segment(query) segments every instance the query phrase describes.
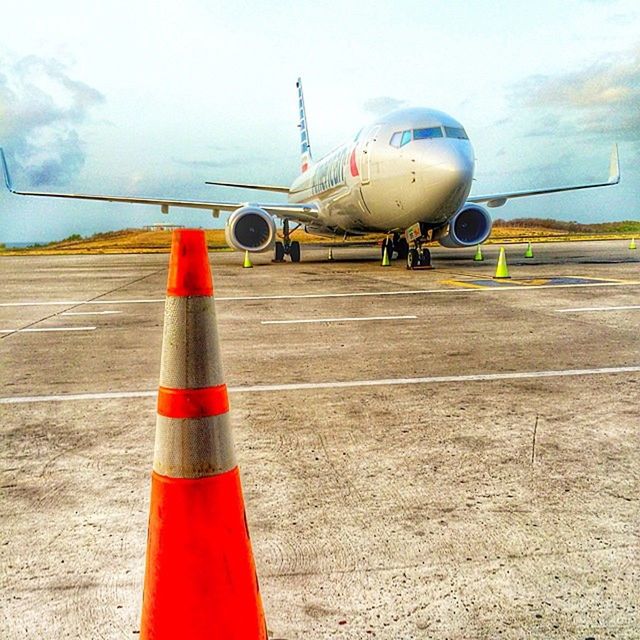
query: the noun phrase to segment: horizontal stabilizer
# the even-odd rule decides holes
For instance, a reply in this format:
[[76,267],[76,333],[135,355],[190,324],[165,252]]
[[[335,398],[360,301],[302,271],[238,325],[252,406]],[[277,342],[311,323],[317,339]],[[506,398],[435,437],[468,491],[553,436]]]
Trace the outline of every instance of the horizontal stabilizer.
[[285,193],[289,193],[290,187],[273,185],[265,185],[241,183],[228,182],[210,181],[205,181],[205,184],[238,188],[261,190],[265,191]]

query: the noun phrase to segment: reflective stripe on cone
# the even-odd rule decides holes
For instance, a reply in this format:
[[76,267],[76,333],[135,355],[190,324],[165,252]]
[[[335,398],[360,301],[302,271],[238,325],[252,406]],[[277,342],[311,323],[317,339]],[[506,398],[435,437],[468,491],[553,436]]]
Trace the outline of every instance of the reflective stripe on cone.
[[221,360],[214,297],[168,297],[165,304],[162,357],[161,362],[160,386],[172,388],[199,388],[219,385],[224,383],[224,378]]
[[203,418],[180,419],[161,416],[157,417],[153,469],[156,473],[173,478],[198,478],[227,472],[236,466],[236,462],[230,426],[229,413]]

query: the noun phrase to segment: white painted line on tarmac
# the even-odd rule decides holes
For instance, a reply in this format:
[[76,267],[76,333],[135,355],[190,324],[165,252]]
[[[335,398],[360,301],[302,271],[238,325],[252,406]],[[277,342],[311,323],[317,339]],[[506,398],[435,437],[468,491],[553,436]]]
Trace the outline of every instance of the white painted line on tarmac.
[[99,315],[106,315],[121,314],[123,311],[115,310],[107,310],[103,311],[94,311],[76,312],[70,311],[59,314],[61,316],[76,316]]
[[[362,387],[470,382],[503,381],[542,378],[572,377],[626,373],[640,373],[640,366],[623,366],[621,367],[608,367],[589,369],[576,369],[465,375],[383,379],[305,383],[295,383],[268,385],[252,385],[229,387],[229,393],[251,393]],[[81,400],[103,400],[156,397],[157,391],[135,391],[95,393],[65,394],[61,395],[0,397],[0,404],[18,404],[38,402],[57,402]]]
[[386,316],[364,317],[323,318],[311,319],[281,320],[271,320],[261,321],[261,324],[266,325],[295,324],[326,323],[352,322],[369,321],[401,320],[406,319],[417,319],[417,316],[413,315],[401,315],[399,316]]
[[145,304],[164,303],[166,298],[156,298],[154,299],[133,299],[129,300],[125,299],[119,300],[102,300],[102,299],[83,302],[80,304],[97,304],[101,305],[124,304]]
[[22,307],[45,306],[68,306],[89,305],[98,304],[107,305],[118,304],[122,305],[127,304],[139,304],[158,303],[165,302],[165,298],[159,299],[143,299],[121,300],[94,300],[84,301],[80,300],[40,301],[8,302],[0,303],[0,307]]
[[567,377],[632,372],[640,372],[640,366],[632,366],[628,367],[615,367],[591,369],[556,370],[548,371],[521,372],[427,377],[345,381],[310,383],[295,383],[276,385],[257,385],[233,388],[234,392],[266,392],[296,390],[306,390],[399,385],[490,381],[541,378]]
[[13,329],[0,329],[0,333],[4,334],[23,333],[57,332],[87,331],[91,331],[96,330],[97,326],[81,326],[79,327],[59,327],[37,328]]
[[85,304],[85,302],[81,301],[25,301],[21,302],[8,302],[0,303],[0,307],[19,307],[42,306],[67,306]]
[[157,391],[133,391],[129,392],[115,392],[93,393],[65,394],[60,395],[15,397],[0,397],[0,405],[5,404],[19,404],[43,402],[85,401],[90,400],[106,400],[157,397]]
[[360,292],[330,293],[293,294],[254,296],[242,296],[232,297],[216,296],[216,301],[249,301],[272,300],[309,299],[336,298],[378,297],[387,296],[403,296],[433,294],[455,294],[488,293],[514,291],[531,291],[543,289],[578,288],[622,286],[640,286],[640,282],[605,282],[574,284],[550,285],[507,285],[483,288],[444,288],[409,290]]
[[[465,288],[461,287],[408,290],[326,293],[291,294],[273,295],[239,296],[216,296],[216,301],[246,301],[345,298],[399,296],[423,295],[432,294],[454,294],[459,295],[483,293],[503,293],[511,291],[521,292],[525,291],[532,292],[544,289],[584,288],[603,287],[629,287],[640,286],[640,282],[603,282],[572,284],[546,285],[507,285],[483,288]],[[70,301],[40,301],[6,302],[0,303],[0,307],[57,306],[90,305],[98,304],[102,305],[151,304],[165,302],[165,298],[150,299]]]
[[640,305],[630,305],[626,306],[622,306],[588,307],[577,308],[557,309],[556,312],[561,313],[593,312],[621,311],[626,310],[640,310]]

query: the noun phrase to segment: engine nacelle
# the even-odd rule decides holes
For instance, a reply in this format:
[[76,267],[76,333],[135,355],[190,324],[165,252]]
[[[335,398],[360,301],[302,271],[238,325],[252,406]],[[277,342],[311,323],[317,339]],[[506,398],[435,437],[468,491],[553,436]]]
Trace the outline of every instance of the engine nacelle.
[[241,251],[260,252],[268,250],[273,247],[276,240],[276,224],[274,218],[264,210],[256,206],[249,205],[239,208],[230,214],[225,229],[225,236],[227,244],[231,247]]
[[473,246],[482,243],[489,237],[492,227],[492,220],[490,214],[483,208],[474,204],[467,204],[449,221],[448,231],[446,227],[442,231],[446,231],[441,237],[437,238],[439,243],[443,246],[450,248],[456,248]]

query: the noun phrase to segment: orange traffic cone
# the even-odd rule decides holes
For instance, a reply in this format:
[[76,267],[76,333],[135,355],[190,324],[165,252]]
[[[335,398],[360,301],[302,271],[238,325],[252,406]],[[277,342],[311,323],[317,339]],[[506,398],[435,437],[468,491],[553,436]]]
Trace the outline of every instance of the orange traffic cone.
[[240,480],[231,437],[228,399],[220,358],[212,284],[204,232],[200,230],[181,229],[173,231],[166,304],[152,480],[146,567],[140,637],[144,640],[174,640],[187,637],[191,640],[266,640],[267,633],[246,519]]

